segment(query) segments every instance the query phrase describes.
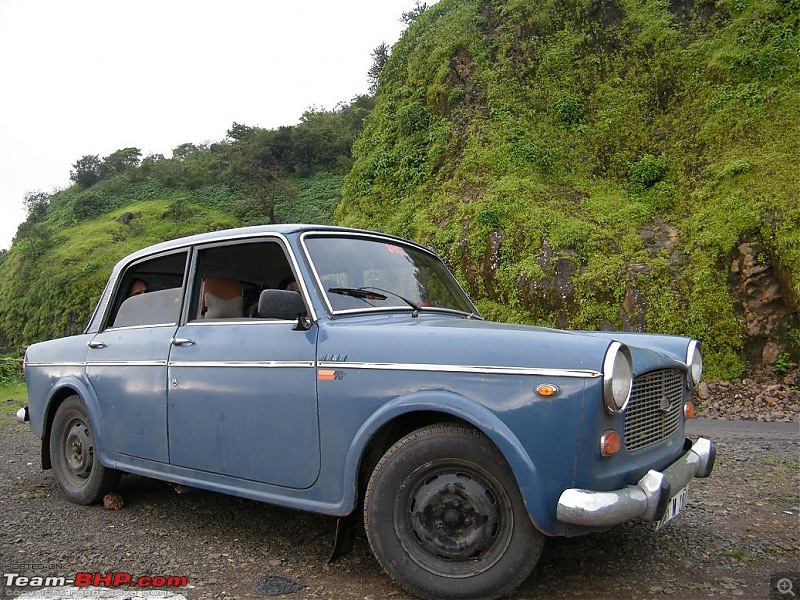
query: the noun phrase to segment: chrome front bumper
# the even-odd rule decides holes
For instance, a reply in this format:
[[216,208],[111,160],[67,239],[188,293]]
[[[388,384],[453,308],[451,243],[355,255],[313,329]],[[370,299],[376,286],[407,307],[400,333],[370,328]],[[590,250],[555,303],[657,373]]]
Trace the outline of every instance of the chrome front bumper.
[[[560,496],[557,508],[557,519],[561,522],[569,524],[596,527],[606,527],[622,523],[637,518],[641,518],[648,521],[656,521],[662,517],[671,498],[687,485],[693,477],[707,478],[713,469],[716,453],[715,444],[710,440],[700,437],[684,454],[662,472],[650,470],[636,484],[617,490],[603,492],[578,489],[567,489]],[[692,443],[687,439],[687,445]]]

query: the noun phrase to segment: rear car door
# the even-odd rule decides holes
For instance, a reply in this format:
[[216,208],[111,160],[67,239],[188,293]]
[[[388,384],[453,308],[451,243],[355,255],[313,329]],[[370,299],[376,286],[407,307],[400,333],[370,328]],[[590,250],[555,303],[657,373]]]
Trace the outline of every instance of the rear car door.
[[111,308],[104,327],[90,342],[86,362],[87,377],[96,394],[103,417],[104,434],[113,451],[133,457],[168,463],[166,398],[167,360],[181,311],[184,275],[188,256],[188,251],[179,251],[138,262],[121,275],[116,295],[110,304]]

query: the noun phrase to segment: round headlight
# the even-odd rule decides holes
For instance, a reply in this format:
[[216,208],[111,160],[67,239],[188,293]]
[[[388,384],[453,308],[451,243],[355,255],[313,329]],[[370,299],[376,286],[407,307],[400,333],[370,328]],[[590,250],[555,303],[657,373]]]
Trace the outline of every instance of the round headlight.
[[606,353],[603,369],[603,387],[604,403],[607,413],[612,415],[621,412],[625,408],[630,397],[633,381],[632,361],[629,349],[619,342],[612,342]]
[[690,388],[697,386],[700,382],[702,377],[703,363],[702,354],[700,350],[700,343],[696,340],[692,340],[688,346],[686,362],[689,371],[688,374],[687,382]]

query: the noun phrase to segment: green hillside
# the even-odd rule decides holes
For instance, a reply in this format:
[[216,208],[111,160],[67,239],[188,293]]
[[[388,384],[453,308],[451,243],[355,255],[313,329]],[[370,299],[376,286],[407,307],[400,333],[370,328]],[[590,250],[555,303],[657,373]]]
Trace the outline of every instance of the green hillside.
[[797,296],[800,292],[800,187],[797,163],[800,152],[800,2],[796,0],[671,0],[441,0],[404,33],[381,76],[376,107],[354,149],[355,164],[347,178],[336,220],[345,225],[381,229],[416,239],[439,250],[489,318],[572,328],[619,328],[698,336],[703,342],[710,374],[727,377],[740,374],[748,362],[756,364],[797,348]]

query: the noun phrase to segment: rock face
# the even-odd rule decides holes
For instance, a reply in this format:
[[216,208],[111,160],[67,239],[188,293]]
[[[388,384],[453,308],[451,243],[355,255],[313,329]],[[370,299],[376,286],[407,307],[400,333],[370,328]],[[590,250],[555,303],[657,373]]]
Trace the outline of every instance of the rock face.
[[732,420],[747,420],[773,422],[793,422],[800,423],[800,371],[796,368],[782,376],[769,369],[764,370],[753,377],[728,381],[704,381],[697,387],[696,396],[698,404],[698,416],[705,418]]
[[782,280],[768,260],[760,242],[748,242],[739,245],[730,266],[730,285],[738,300],[737,305],[745,328],[747,359],[752,364],[766,366],[774,364],[779,354],[788,348],[787,334],[790,329],[798,327],[797,300],[790,285]]
[[[798,328],[797,300],[790,281],[780,275],[760,242],[752,241],[740,244],[731,258],[728,285],[744,332],[745,359],[751,370],[759,370],[774,366],[783,352],[791,351],[790,333]],[[576,293],[575,279],[584,271],[574,250],[554,248],[544,239],[540,253],[533,258],[546,276],[534,279],[521,274],[516,281],[523,305],[537,306],[556,316],[555,327],[569,328],[569,320],[577,313],[579,300]],[[624,295],[619,305],[619,322],[625,331],[648,331],[646,315],[650,300],[637,284],[637,278],[650,272],[649,264],[626,264],[627,276]],[[691,260],[681,248],[679,230],[672,225],[657,219],[640,233],[650,255],[667,255],[670,267],[677,273]],[[464,263],[468,281],[474,287],[479,280],[492,298],[497,299],[495,280],[502,258],[502,246],[506,239],[505,231],[495,231],[490,235],[488,252],[480,265],[469,267],[465,256]]]

